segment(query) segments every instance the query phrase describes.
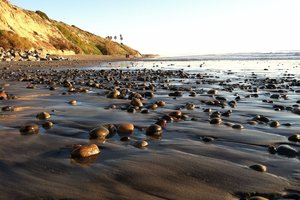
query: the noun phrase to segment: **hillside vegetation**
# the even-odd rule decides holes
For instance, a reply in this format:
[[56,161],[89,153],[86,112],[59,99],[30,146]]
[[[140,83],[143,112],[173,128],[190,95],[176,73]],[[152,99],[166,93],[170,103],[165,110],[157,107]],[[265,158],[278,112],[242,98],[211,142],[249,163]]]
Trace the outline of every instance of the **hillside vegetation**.
[[127,55],[138,56],[142,56],[139,52],[125,45],[115,42],[108,38],[103,38],[83,30],[73,25],[70,25],[50,19],[43,11],[28,11],[12,5],[5,0],[0,0],[0,47],[7,49],[19,49],[23,50],[32,48],[37,49],[42,49],[48,53],[69,55],[74,54],[85,54],[108,55],[114,55],[123,56]]

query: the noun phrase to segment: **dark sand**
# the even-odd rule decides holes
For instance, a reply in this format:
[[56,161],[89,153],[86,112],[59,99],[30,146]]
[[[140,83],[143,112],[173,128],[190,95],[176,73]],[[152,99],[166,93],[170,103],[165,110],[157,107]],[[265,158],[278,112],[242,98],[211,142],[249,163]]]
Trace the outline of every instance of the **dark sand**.
[[[237,65],[231,61],[212,63],[216,68],[209,66],[199,67],[199,63],[192,62],[191,70],[185,62],[177,62],[172,69],[169,62],[153,64],[155,71],[128,69],[132,65],[128,62],[99,63],[112,60],[83,59],[75,61],[65,61],[46,63],[0,63],[0,83],[6,92],[17,96],[17,99],[0,100],[0,106],[15,106],[14,112],[0,111],[0,199],[201,199],[205,200],[248,199],[252,196],[262,196],[272,199],[279,199],[287,195],[300,196],[300,166],[299,155],[293,158],[268,152],[268,145],[288,144],[299,152],[300,143],[288,141],[287,137],[300,131],[299,115],[287,110],[277,111],[273,109],[273,105],[296,106],[299,99],[297,91],[299,79],[299,74],[293,72],[295,63],[288,61],[272,61],[258,64],[267,67],[271,65],[268,71],[249,69],[240,62],[241,68],[234,68],[230,71],[227,65]],[[154,97],[143,99],[145,107],[159,100],[166,101],[166,106],[154,110],[150,110],[149,114],[143,114],[138,111],[134,114],[128,113],[125,109],[131,101],[127,99],[108,99],[105,93],[118,84],[121,88],[126,88],[125,83],[132,83],[130,90],[141,93],[148,91],[149,79],[155,86]],[[118,133],[104,142],[89,139],[88,131],[104,123],[118,124],[131,121],[137,127],[129,142],[121,142]],[[157,119],[180,108],[188,116],[186,120],[181,119],[167,124],[161,139],[147,137],[143,128],[155,123]],[[73,144],[97,143],[102,150],[98,156],[79,162],[69,157]],[[222,112],[232,109],[233,113],[228,117],[222,116],[223,122],[239,123],[244,126],[244,130],[236,130],[223,124],[213,125],[209,123],[210,115],[202,110],[207,108]],[[282,125],[275,129],[266,124],[248,125],[249,121],[258,114],[267,116],[270,120],[278,120],[281,124],[292,123],[291,127]],[[68,92],[68,88],[56,84],[57,90],[49,91],[49,79],[58,83],[68,79],[77,88],[89,88],[90,92]],[[208,105],[204,101],[216,99],[206,92],[213,88],[220,90],[218,95],[228,98],[223,107]],[[19,128],[29,123],[36,123],[40,125],[39,135],[20,135]],[[48,120],[54,123],[53,128],[46,130],[41,125],[46,120],[39,120],[34,116],[41,111],[49,112],[52,117]],[[145,139],[150,143],[146,149],[139,149],[133,145],[135,140]],[[267,166],[267,172],[257,172],[248,167],[254,164],[262,164]],[[107,70],[102,72],[90,70],[92,66],[112,67],[116,69],[112,71]],[[167,94],[177,90],[183,91],[183,96],[175,99]],[[234,109],[227,104],[236,98],[238,93],[241,98]],[[152,68],[152,62],[137,63],[134,68],[147,67]],[[288,94],[289,98],[270,99],[272,93],[283,95]],[[192,101],[197,107],[193,110],[187,110],[184,105]],[[216,139],[207,143],[201,139],[207,135]],[[276,84],[276,89],[260,88],[268,84]],[[86,83],[99,82],[102,86],[98,88]],[[77,100],[77,105],[73,106],[67,103],[73,99]],[[36,85],[36,89],[26,89],[29,83]],[[196,97],[189,96],[189,90],[196,91]],[[82,70],[65,70],[71,67],[75,67]],[[262,100],[273,100],[273,103],[262,102]],[[107,109],[114,104],[117,109]],[[278,67],[278,63],[284,63],[284,67]],[[258,93],[258,97],[247,96]],[[120,76],[120,68],[124,74]],[[269,82],[268,77],[275,80]],[[22,76],[24,81],[18,81]],[[160,71],[170,69],[174,71]],[[257,92],[253,88],[259,88]],[[255,65],[256,61],[250,64]]]

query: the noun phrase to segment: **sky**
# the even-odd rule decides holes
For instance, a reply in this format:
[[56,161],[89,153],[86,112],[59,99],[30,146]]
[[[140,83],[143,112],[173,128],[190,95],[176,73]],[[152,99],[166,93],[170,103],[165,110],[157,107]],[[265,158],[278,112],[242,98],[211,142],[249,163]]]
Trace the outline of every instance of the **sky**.
[[195,55],[206,54],[234,53],[247,52],[272,52],[279,51],[300,50],[300,27],[297,22],[300,18],[300,0],[84,0],[11,0],[12,3],[20,7],[32,10],[40,10],[46,13],[50,18],[70,24],[104,37],[123,34],[123,43],[138,50],[142,53],[148,53],[159,54],[163,56]]

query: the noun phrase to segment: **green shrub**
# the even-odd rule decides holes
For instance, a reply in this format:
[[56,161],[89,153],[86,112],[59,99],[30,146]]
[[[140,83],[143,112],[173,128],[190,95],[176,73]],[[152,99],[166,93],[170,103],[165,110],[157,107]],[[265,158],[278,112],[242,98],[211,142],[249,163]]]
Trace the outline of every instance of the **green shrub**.
[[0,34],[0,46],[4,48],[5,49],[12,49],[10,48],[17,49],[23,49],[23,50],[32,48],[33,46],[33,44],[26,38],[21,37],[14,33],[10,31],[6,31],[2,30]]
[[43,12],[39,10],[38,9],[35,13],[39,15],[40,17],[49,21],[50,21],[49,17],[47,16],[48,15]]

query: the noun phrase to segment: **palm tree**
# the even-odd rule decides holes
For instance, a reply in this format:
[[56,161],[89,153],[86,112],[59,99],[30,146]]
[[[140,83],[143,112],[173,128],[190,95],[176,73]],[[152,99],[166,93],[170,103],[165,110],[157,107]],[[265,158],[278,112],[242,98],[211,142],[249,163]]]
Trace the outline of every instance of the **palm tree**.
[[120,36],[120,43],[123,44],[122,41],[123,41],[123,37],[121,33]]
[[116,41],[117,40],[117,36],[114,36],[114,40]]

